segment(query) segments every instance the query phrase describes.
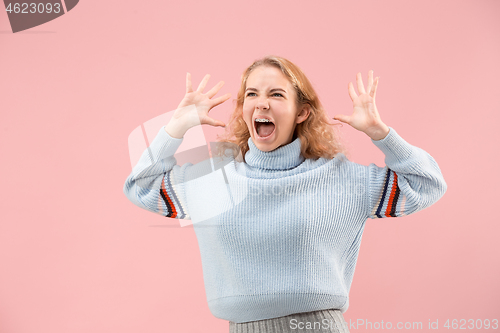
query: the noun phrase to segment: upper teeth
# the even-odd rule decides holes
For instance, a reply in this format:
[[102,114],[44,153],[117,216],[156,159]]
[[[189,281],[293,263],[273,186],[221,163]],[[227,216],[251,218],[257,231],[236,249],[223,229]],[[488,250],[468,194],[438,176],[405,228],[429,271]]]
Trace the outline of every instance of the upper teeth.
[[270,120],[266,119],[255,119],[255,121],[260,122],[272,122]]

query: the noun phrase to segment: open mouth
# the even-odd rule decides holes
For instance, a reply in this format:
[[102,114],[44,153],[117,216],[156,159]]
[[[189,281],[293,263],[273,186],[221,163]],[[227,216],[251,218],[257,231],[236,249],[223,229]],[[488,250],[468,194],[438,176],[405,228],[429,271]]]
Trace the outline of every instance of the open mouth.
[[254,120],[255,131],[258,137],[263,139],[271,137],[271,136],[275,131],[276,127],[274,123],[270,121],[266,122],[261,122]]

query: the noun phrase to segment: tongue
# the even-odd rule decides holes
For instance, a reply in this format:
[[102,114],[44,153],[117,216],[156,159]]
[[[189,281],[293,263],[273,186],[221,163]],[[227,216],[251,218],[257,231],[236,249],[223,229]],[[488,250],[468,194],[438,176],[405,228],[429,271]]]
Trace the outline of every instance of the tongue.
[[271,134],[273,131],[275,127],[275,125],[271,123],[261,123],[258,128],[258,132],[259,136],[264,137],[265,137]]

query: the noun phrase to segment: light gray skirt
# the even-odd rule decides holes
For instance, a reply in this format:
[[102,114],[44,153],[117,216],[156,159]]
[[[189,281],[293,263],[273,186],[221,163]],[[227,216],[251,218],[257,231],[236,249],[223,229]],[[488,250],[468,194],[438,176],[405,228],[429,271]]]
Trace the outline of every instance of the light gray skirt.
[[298,313],[276,318],[240,323],[236,323],[229,321],[229,333],[350,333],[346,322],[340,310],[334,309]]

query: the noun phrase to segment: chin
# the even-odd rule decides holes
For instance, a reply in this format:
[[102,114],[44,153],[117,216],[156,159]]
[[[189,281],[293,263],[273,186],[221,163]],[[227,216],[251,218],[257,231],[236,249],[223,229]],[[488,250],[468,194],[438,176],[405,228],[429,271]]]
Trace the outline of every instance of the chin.
[[261,148],[259,147],[260,150],[265,152],[269,152],[275,150],[276,148],[263,147]]
[[254,139],[254,143],[257,148],[259,148],[259,150],[266,152],[273,151],[283,145],[281,145],[273,143],[266,143],[256,142]]

